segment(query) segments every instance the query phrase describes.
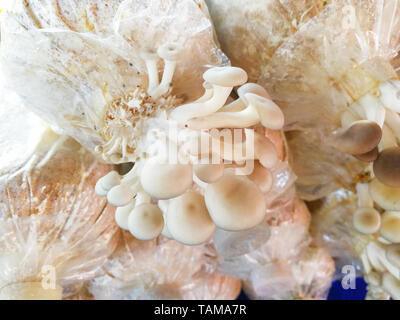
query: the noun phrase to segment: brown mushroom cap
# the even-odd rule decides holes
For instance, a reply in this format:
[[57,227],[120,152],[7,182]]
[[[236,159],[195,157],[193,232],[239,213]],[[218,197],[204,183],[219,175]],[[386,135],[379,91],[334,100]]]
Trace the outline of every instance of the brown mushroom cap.
[[357,231],[363,234],[372,234],[378,231],[380,227],[381,223],[381,218],[379,213],[373,208],[366,207],[364,208],[358,208],[356,212],[354,213],[353,218],[353,225]]
[[369,185],[369,192],[372,199],[381,207],[386,210],[393,211],[400,211],[400,188],[396,188],[385,185],[378,180],[379,179],[374,179]]
[[333,138],[333,144],[335,148],[344,153],[355,155],[361,155],[367,153],[371,151],[378,146],[382,136],[382,131],[380,127],[376,122],[365,120],[361,120],[359,121],[355,121],[349,128],[340,130],[334,133]]
[[375,147],[375,148],[368,152],[363,154],[358,155],[354,155],[354,157],[361,161],[368,162],[372,162],[376,160],[379,154],[379,151],[377,147]]
[[378,157],[375,161],[373,165],[374,175],[375,173],[376,178],[380,180],[384,184],[393,187],[400,187],[400,147],[392,147],[384,150],[380,153]]
[[400,213],[398,212],[390,212],[388,211],[383,214],[382,218],[382,222],[380,232],[381,236],[387,240],[393,243],[400,243]]

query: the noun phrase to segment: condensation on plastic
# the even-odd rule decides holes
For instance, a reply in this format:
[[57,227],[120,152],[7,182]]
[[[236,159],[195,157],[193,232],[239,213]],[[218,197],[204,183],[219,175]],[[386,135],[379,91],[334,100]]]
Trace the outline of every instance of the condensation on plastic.
[[[67,137],[56,135],[34,115],[19,105],[3,101],[0,106],[1,121],[0,136],[5,138],[8,156],[1,154],[0,185],[0,291],[7,286],[28,282],[42,282],[48,271],[55,276],[56,284],[63,289],[63,297],[67,297],[75,293],[82,287],[84,282],[93,278],[116,247],[118,239],[118,229],[113,222],[115,210],[100,198],[96,198],[94,187],[95,181],[109,170],[108,166],[96,162],[92,154],[84,150],[78,143]],[[3,89],[2,96],[7,96]]]
[[218,259],[212,245],[186,246],[163,237],[150,241],[140,241],[136,239],[128,232],[123,231],[121,240],[117,249],[104,267],[104,275],[96,278],[90,282],[89,290],[96,299],[165,299],[169,300],[176,299],[234,299],[238,296],[241,287],[240,280],[216,273]]
[[[400,38],[400,0],[379,1],[349,0],[324,1],[320,0],[240,0],[236,1],[206,0],[209,8],[222,48],[234,64],[243,67],[249,74],[250,80],[264,85],[276,103],[283,109],[285,116],[285,130],[294,130],[288,146],[295,149],[296,155],[293,159],[293,167],[299,179],[297,183],[298,190],[303,199],[312,200],[320,198],[339,188],[348,186],[352,177],[362,171],[362,164],[356,161],[328,146],[328,138],[333,130],[340,126],[340,116],[350,103],[358,99],[370,90],[374,84],[397,77],[389,61],[399,52]],[[315,157],[320,154],[325,156],[321,159]]]
[[90,1],[70,0],[30,1],[15,0],[9,3],[2,20],[3,61],[9,84],[22,99],[25,105],[60,131],[74,138],[90,150],[104,142],[98,132],[102,127],[104,109],[110,102],[131,92],[139,85],[146,87],[147,77],[144,61],[140,57],[140,52],[144,49],[156,50],[159,46],[169,42],[178,42],[183,48],[178,60],[177,68],[173,81],[173,94],[188,100],[196,98],[202,93],[202,75],[206,65],[218,65],[230,63],[216,45],[214,31],[204,1],[182,0],[149,1],[133,0]]

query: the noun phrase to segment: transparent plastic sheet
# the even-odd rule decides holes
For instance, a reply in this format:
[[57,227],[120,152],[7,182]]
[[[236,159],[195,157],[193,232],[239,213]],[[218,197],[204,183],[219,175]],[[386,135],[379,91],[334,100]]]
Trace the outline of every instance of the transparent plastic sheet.
[[[98,163],[91,154],[70,138],[56,135],[38,118],[18,104],[13,104],[14,98],[8,99],[9,94],[3,89],[1,94],[5,98],[0,107],[0,114],[6,113],[7,117],[3,118],[0,128],[1,136],[7,137],[8,157],[2,156],[0,175],[0,298],[5,299],[38,298],[44,282],[57,297],[61,298],[55,291],[60,290],[59,294],[63,297],[67,297],[79,291],[82,286],[96,275],[116,246],[118,238],[117,228],[113,222],[115,210],[102,199],[95,200],[94,185],[98,178],[108,170],[108,166]],[[9,128],[19,129],[20,133],[14,132]],[[18,152],[25,149],[25,153]]]
[[216,273],[216,268],[218,260],[212,245],[186,246],[175,241],[160,237],[156,240],[150,241],[138,241],[128,232],[123,231],[122,238],[118,248],[104,267],[105,274],[91,281],[89,290],[96,299],[204,299],[234,299],[238,296],[241,287],[240,280]]
[[[363,164],[353,159],[348,163],[349,157],[330,147],[328,139],[332,132],[340,126],[341,114],[348,109],[349,105],[384,81],[396,78],[396,74],[390,64],[390,60],[398,53],[400,41],[400,2],[396,0],[377,1],[349,0],[328,1],[308,0],[301,1],[289,0],[250,1],[246,0],[228,2],[217,0],[207,0],[221,46],[233,63],[243,67],[249,74],[251,79],[265,86],[285,114],[286,131],[293,131],[288,141],[290,149],[296,152],[292,162],[294,170],[299,179],[296,184],[302,198],[312,200],[322,197],[339,188],[349,186],[353,177],[362,171]],[[319,154],[327,155],[320,161],[314,157]],[[223,19],[228,13],[231,19]],[[332,168],[323,174],[326,167]]]
[[217,65],[229,63],[214,41],[214,32],[206,10],[202,1],[183,0],[149,1],[120,0],[104,1],[53,0],[45,2],[16,0],[9,3],[2,20],[3,61],[10,86],[17,92],[26,106],[55,127],[61,132],[73,137],[89,150],[104,142],[99,132],[103,125],[103,114],[107,105],[116,99],[124,97],[135,89],[137,85],[146,86],[147,77],[144,60],[140,58],[140,52],[145,49],[156,50],[159,46],[169,42],[179,43],[182,47],[173,81],[173,94],[186,99],[198,98],[203,90],[201,77],[205,65]]

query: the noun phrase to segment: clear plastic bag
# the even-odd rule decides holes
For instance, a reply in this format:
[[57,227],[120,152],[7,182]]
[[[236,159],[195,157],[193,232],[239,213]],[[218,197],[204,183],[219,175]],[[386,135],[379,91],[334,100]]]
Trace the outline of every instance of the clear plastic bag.
[[7,155],[2,155],[0,173],[0,299],[56,299],[73,295],[89,280],[99,273],[101,267],[116,247],[119,234],[114,222],[114,209],[101,199],[95,200],[94,185],[97,179],[108,170],[108,166],[98,163],[92,154],[84,150],[78,143],[67,137],[57,135],[35,116],[18,104],[11,104],[15,99],[7,99],[8,95],[3,89],[2,93],[5,98],[0,107],[0,113],[7,115],[2,117],[1,134],[8,145]]

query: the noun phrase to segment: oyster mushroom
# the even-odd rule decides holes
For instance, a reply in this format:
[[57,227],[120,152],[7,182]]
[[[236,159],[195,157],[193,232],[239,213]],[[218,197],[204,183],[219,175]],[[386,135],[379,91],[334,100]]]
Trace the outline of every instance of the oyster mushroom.
[[213,87],[213,94],[210,100],[191,103],[177,107],[170,113],[170,117],[182,124],[184,124],[192,118],[206,116],[215,112],[222,107],[225,103],[233,88],[233,87],[244,84],[247,80],[247,75],[245,71],[236,67],[215,67],[206,71],[203,75],[204,80]]
[[262,193],[254,183],[246,177],[230,175],[226,175],[216,182],[208,185],[205,191],[205,199],[206,205],[212,219],[218,228],[231,231],[245,230],[253,227],[260,223],[264,218],[266,214],[266,206],[264,197]]
[[175,240],[187,245],[199,245],[210,239],[214,233],[215,229],[215,225],[208,212],[203,196],[196,192],[191,191],[171,200],[167,214],[167,223],[168,229]]
[[390,263],[391,263],[396,267],[400,269],[400,245],[398,244],[391,244],[393,245],[389,245],[386,249],[386,257]]
[[153,204],[147,203],[142,203],[137,205],[130,214],[128,220],[128,226],[129,230],[134,237],[140,240],[150,240],[154,239],[160,235],[162,231],[164,226],[164,222],[163,215],[159,207]]
[[177,164],[161,163],[156,159],[148,159],[144,165],[140,177],[140,181],[143,188],[151,197],[158,199],[168,199],[176,197],[184,193],[191,186],[193,182],[192,178],[193,174],[192,166],[189,164]]
[[373,200],[381,207],[386,210],[391,211],[400,211],[400,188],[396,188],[388,186],[382,183],[377,179],[373,179],[369,184],[369,192]]
[[194,174],[202,181],[207,183],[211,183],[216,181],[222,177],[224,173],[224,164],[222,163],[218,164],[214,164],[210,163],[212,164],[198,164],[194,165]]
[[398,188],[400,187],[400,147],[393,147],[391,148],[387,148],[382,151],[374,162],[373,166],[373,170],[376,177],[382,183],[391,187]]
[[356,230],[361,233],[366,234],[371,234],[375,233],[380,230],[381,224],[381,218],[379,212],[373,208],[373,202],[369,194],[368,187],[368,183],[357,183],[358,206],[359,208],[354,212],[353,217],[353,224]]
[[340,151],[348,154],[357,155],[361,155],[367,153],[371,151],[378,146],[382,136],[382,130],[376,122],[364,120],[360,120],[355,122],[348,128],[339,130],[334,132],[333,139],[333,145]]
[[393,243],[400,243],[400,213],[398,212],[393,212],[387,211],[383,214],[382,219],[382,225],[380,229],[380,233],[382,237],[389,241]]

